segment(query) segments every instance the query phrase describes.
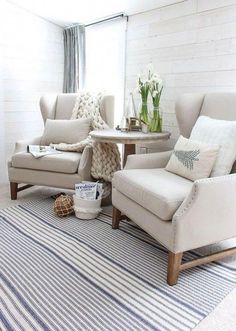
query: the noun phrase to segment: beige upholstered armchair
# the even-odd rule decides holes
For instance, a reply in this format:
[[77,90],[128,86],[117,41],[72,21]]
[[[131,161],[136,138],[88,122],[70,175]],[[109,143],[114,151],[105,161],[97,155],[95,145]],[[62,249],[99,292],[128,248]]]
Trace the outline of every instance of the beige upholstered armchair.
[[[73,189],[75,184],[83,180],[91,180],[90,174],[92,154],[92,148],[87,146],[82,153],[72,152],[64,152],[61,154],[49,155],[39,159],[35,159],[30,153],[27,153],[27,145],[40,144],[41,137],[37,137],[32,139],[17,142],[15,148],[14,154],[8,165],[8,169],[11,193],[11,199],[17,199],[17,192],[33,185],[47,186],[68,189]],[[47,119],[70,119],[74,105],[76,100],[77,94],[59,94],[57,95],[46,95],[40,98],[40,103],[41,113],[45,124]],[[114,97],[108,95],[103,97],[101,105],[101,116],[111,128],[113,127],[114,115]],[[22,183],[27,185],[18,187]]]
[[[113,204],[113,219],[112,228],[117,229],[123,213],[169,250],[167,283],[171,285],[176,284],[180,271],[225,257],[236,253],[235,247],[212,255],[188,262],[182,264],[182,256],[184,252],[231,238],[236,237],[236,169],[235,164],[230,175],[198,180],[194,182],[169,172],[164,169],[167,164],[172,151],[141,155],[132,155],[128,157],[125,169],[116,173],[113,180],[112,200]],[[176,105],[176,114],[180,132],[184,137],[189,137],[192,129],[198,117],[204,115],[217,119],[232,120],[236,121],[236,94],[231,93],[203,94],[188,94],[181,96]]]

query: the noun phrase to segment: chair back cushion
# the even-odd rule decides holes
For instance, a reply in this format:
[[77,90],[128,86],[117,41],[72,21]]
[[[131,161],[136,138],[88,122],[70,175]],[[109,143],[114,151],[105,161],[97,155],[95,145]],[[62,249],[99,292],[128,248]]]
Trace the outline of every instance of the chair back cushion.
[[219,145],[211,144],[213,145],[203,143],[185,138],[182,136],[180,136],[175,146],[171,157],[166,167],[166,170],[193,181],[209,177],[215,162],[219,149]]
[[211,173],[211,177],[226,175],[230,173],[233,165],[236,159],[236,121],[233,121],[214,119],[208,116],[200,116],[192,130],[190,137],[190,140],[196,141],[207,144],[218,144],[220,148],[217,154],[216,162],[215,162]]
[[55,119],[70,119],[72,114],[72,110],[74,107],[76,99],[78,94],[74,93],[67,93],[69,94],[63,93],[65,94],[58,94],[57,99],[55,115]]
[[60,144],[60,143],[73,144],[78,143],[87,138],[89,134],[91,121],[89,118],[81,118],[83,119],[67,120],[55,120],[47,119],[43,135],[41,141],[41,145]]
[[211,117],[211,118],[224,120],[231,121],[236,121],[236,93],[212,93],[210,94],[206,94],[201,108],[200,115],[203,115]]
[[[47,119],[71,119],[72,111],[74,107],[78,94],[74,93],[62,93],[60,94],[49,94],[43,95],[40,99],[40,107],[43,119],[45,124]],[[101,101],[100,110],[101,116],[105,122],[109,125],[112,129],[114,125],[114,96],[110,95],[104,95]]]
[[[218,92],[220,93],[198,94],[184,94],[177,100],[176,105],[176,115],[178,126],[179,126],[180,134],[187,138],[189,138],[193,127],[197,120],[200,115],[208,116],[212,118],[225,120],[230,121],[236,121],[236,93],[226,93]],[[233,169],[236,169],[236,165],[235,163]]]

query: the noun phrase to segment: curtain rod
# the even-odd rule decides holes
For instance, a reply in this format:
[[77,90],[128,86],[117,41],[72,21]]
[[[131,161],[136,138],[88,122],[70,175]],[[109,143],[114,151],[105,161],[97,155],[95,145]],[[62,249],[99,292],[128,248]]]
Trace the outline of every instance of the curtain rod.
[[119,14],[109,17],[102,19],[98,21],[93,22],[86,24],[85,23],[85,27],[87,27],[101,23],[115,19],[120,18],[126,17],[128,21],[128,16],[123,13],[122,13],[120,14]]
[[[126,18],[128,22],[128,15],[126,15],[123,13],[120,14],[118,14],[113,16],[107,17],[103,19],[89,23],[84,25],[86,27],[87,27],[98,24],[108,21],[119,18],[127,17]],[[81,25],[77,23],[70,26],[64,28],[66,29],[77,26],[77,25]]]

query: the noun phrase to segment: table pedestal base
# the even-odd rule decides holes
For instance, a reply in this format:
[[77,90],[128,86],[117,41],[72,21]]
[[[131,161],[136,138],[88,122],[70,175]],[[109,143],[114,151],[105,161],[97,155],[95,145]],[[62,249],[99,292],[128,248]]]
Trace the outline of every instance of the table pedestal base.
[[123,169],[125,165],[127,160],[128,155],[135,154],[135,144],[124,144],[123,163],[122,161],[123,165]]

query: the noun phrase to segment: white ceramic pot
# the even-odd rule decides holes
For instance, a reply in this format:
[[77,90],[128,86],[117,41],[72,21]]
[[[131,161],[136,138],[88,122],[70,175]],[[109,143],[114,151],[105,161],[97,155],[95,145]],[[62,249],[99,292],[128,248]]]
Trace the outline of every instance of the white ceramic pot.
[[148,125],[143,123],[141,125],[141,129],[142,133],[148,133],[149,131]]

